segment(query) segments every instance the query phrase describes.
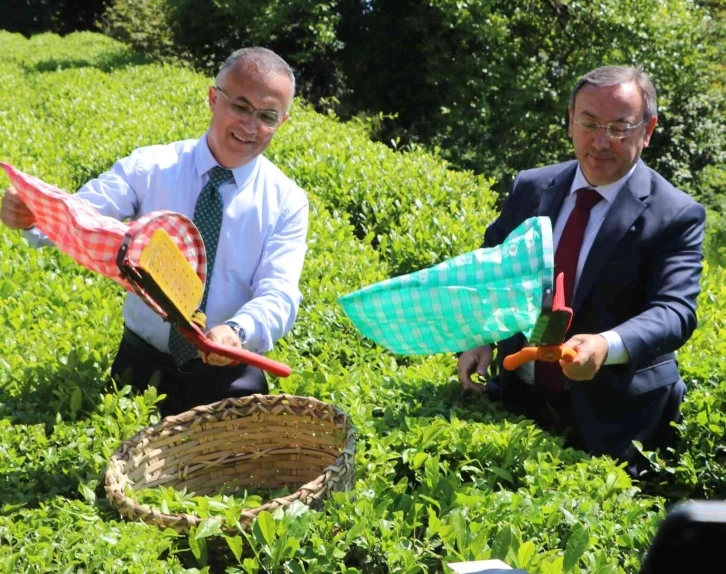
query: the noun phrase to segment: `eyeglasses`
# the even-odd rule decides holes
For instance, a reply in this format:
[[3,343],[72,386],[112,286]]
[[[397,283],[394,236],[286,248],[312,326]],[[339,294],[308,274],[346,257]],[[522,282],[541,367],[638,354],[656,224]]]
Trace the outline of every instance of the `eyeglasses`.
[[604,128],[609,137],[623,139],[629,136],[632,132],[643,124],[646,120],[642,120],[637,124],[633,125],[626,122],[618,122],[606,124],[602,124],[592,121],[583,121],[573,118],[573,122],[581,127],[586,133],[596,133],[599,129]]
[[239,119],[245,119],[255,115],[258,126],[263,126],[269,129],[274,129],[280,124],[280,116],[278,112],[273,110],[261,110],[256,108],[245,100],[238,100],[232,101],[226,93],[219,86],[213,86],[216,91],[223,95],[227,103],[227,108],[230,114]]

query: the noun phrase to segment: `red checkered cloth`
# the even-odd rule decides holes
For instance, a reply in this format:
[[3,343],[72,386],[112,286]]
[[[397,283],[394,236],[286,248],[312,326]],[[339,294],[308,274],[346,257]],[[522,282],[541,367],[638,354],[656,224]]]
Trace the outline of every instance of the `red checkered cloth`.
[[86,200],[42,181],[18,170],[8,163],[0,162],[20,197],[34,214],[37,228],[43,232],[56,247],[85,267],[112,279],[128,290],[136,292],[158,313],[166,319],[166,314],[156,303],[143,293],[139,293],[123,276],[117,264],[117,255],[126,235],[131,238],[126,259],[131,266],[138,266],[141,252],[155,231],[160,228],[165,229],[204,284],[207,262],[203,240],[197,228],[191,220],[185,216],[171,211],[155,211],[127,224],[101,214]]

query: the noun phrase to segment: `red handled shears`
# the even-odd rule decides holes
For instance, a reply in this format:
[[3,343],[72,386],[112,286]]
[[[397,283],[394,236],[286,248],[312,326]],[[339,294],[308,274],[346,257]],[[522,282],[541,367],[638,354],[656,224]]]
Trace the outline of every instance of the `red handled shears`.
[[[181,335],[199,350],[206,354],[213,353],[233,359],[237,363],[242,362],[259,368],[277,376],[286,377],[291,374],[291,368],[287,365],[247,350],[219,344],[207,337],[205,330],[206,317],[198,310],[191,312],[187,300],[191,298],[186,292],[197,284],[199,295],[203,290],[203,285],[181,252],[176,247],[167,233],[159,228],[145,247],[137,264],[128,256],[131,234],[127,233],[118,252],[116,261],[121,274],[128,282],[140,298],[154,309],[166,320],[176,325]],[[147,248],[151,254],[145,263],[144,252]]]

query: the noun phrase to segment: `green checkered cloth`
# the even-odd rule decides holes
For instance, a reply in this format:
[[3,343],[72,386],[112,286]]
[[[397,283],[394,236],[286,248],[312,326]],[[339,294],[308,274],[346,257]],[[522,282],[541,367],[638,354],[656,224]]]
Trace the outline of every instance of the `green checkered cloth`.
[[550,220],[546,217],[535,217],[527,220],[514,230],[500,246],[484,248],[457,256],[427,269],[380,282],[343,296],[338,300],[346,314],[363,335],[397,354],[428,354],[465,351],[481,345],[492,343],[521,332],[529,336],[540,313],[543,289],[552,287],[554,270],[553,240]]

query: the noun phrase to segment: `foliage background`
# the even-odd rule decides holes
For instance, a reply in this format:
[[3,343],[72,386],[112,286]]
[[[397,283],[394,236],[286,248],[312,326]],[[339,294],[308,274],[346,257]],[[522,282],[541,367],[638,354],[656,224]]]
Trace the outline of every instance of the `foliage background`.
[[[726,395],[723,360],[726,235],[724,204],[726,134],[724,0],[469,0],[327,0],[200,1],[196,0],[10,0],[1,27],[24,34],[99,29],[127,45],[91,34],[21,36],[0,32],[0,158],[71,191],[137,146],[201,135],[207,124],[203,92],[220,61],[239,46],[257,44],[273,48],[295,66],[302,98],[268,155],[310,193],[313,212],[300,318],[290,336],[279,343],[274,356],[296,366],[293,377],[272,382],[274,390],[319,397],[341,406],[358,426],[357,484],[352,495],[338,495],[321,514],[294,508],[285,515],[263,516],[252,532],[231,537],[223,555],[208,551],[206,540],[216,532],[213,522],[186,538],[120,520],[102,496],[104,464],[121,440],[159,419],[154,390],[137,397],[108,383],[108,367],[120,334],[120,289],[55,252],[30,250],[16,234],[0,228],[0,502],[0,568],[7,572],[82,571],[123,572],[439,572],[447,561],[496,557],[534,572],[636,572],[667,504],[687,497],[726,498]],[[453,357],[397,358],[361,339],[335,304],[338,296],[388,276],[408,272],[475,247],[516,170],[570,157],[565,121],[569,88],[579,75],[603,63],[643,64],[659,89],[660,123],[645,161],[709,206],[706,269],[699,306],[699,328],[677,359],[689,387],[678,444],[668,452],[649,453],[654,472],[635,484],[610,460],[562,448],[562,440],[481,400],[462,395],[453,372]]]
[[320,110],[331,109],[343,118],[366,117],[373,137],[399,148],[413,142],[440,147],[442,156],[458,166],[495,178],[497,190],[503,194],[516,171],[562,160],[571,155],[565,124],[569,90],[579,76],[603,64],[640,65],[653,76],[660,98],[660,126],[644,159],[664,176],[720,211],[726,149],[725,45],[723,41],[723,1],[698,3],[690,0],[469,0],[401,0],[393,3],[364,0],[267,0],[257,3],[235,0],[211,4],[197,0],[113,0],[103,17],[102,30],[147,51],[155,57],[182,58],[205,70],[214,70],[227,55],[240,46],[256,44],[271,47],[291,62],[298,71],[302,95]]
[[[5,572],[403,572],[440,572],[449,561],[498,558],[533,572],[636,572],[668,503],[686,497],[726,498],[723,437],[726,432],[724,369],[724,270],[709,260],[699,304],[700,327],[677,358],[689,386],[679,444],[669,453],[650,453],[654,471],[649,480],[633,483],[613,461],[562,448],[562,439],[477,397],[463,395],[454,375],[454,356],[397,357],[361,338],[336,305],[338,296],[396,273],[411,271],[477,246],[486,224],[495,216],[496,195],[486,177],[455,170],[440,157],[417,146],[402,154],[369,140],[365,122],[344,124],[299,102],[267,155],[309,192],[312,208],[309,248],[302,284],[304,304],[293,332],[276,346],[274,357],[296,366],[292,378],[273,380],[273,391],[315,396],[342,407],[358,426],[357,481],[353,493],[337,495],[319,514],[297,509],[260,519],[252,532],[230,536],[228,552],[210,551],[206,541],[215,534],[214,522],[186,537],[121,520],[102,495],[104,464],[123,439],[159,419],[154,390],[138,397],[108,382],[108,370],[121,333],[121,291],[114,283],[84,270],[56,250],[31,250],[16,232],[0,227],[0,531],[0,568]],[[95,34],[21,36],[0,31],[0,158],[71,191],[140,145],[200,136],[209,121],[203,94],[211,78],[183,67],[147,63],[127,46]]]
[[276,50],[296,68],[301,95],[319,111],[332,110],[343,119],[364,118],[372,138],[402,150],[412,143],[441,148],[441,154],[455,166],[491,176],[499,194],[504,194],[516,171],[565,159],[571,155],[565,124],[569,89],[580,75],[602,64],[642,65],[653,77],[660,96],[660,126],[644,159],[659,172],[721,214],[726,183],[726,50],[723,0],[469,0],[401,0],[395,3],[372,0],[277,0],[208,2],[204,0],[95,0],[89,3],[75,0],[12,0],[3,28],[28,34],[49,30],[62,33],[95,28],[138,49],[149,58],[190,64],[211,75],[228,54],[244,45],[263,45]]

